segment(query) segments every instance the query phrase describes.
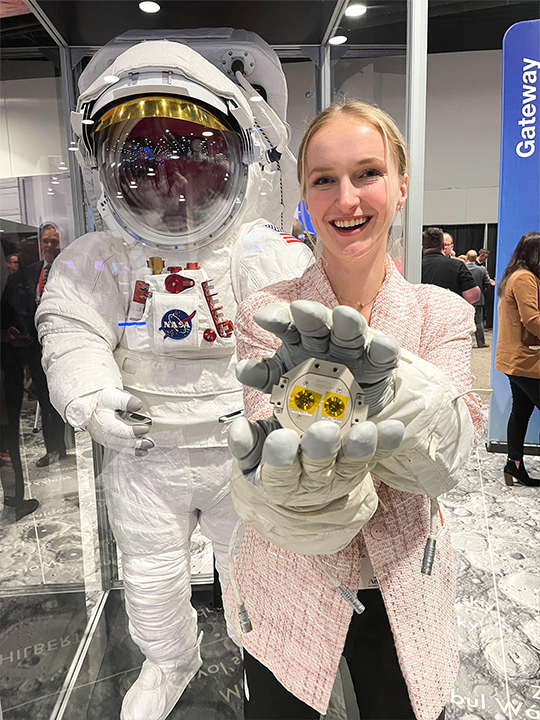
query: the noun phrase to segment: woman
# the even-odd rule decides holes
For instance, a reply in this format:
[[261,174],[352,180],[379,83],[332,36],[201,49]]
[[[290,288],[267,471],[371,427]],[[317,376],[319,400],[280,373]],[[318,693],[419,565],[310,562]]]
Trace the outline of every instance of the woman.
[[507,428],[508,458],[504,471],[505,483],[511,487],[515,480],[526,486],[540,487],[540,480],[529,477],[523,462],[524,443],[528,425],[534,407],[540,408],[540,233],[530,231],[520,239],[505,270],[498,289],[499,300],[498,309],[498,336],[495,363],[496,369],[506,374],[509,380],[512,394],[512,406]]
[[[448,529],[441,513],[435,569],[430,577],[419,574],[428,523],[428,498],[393,489],[375,479],[380,504],[374,515],[346,548],[323,558],[344,585],[360,589],[358,596],[367,609],[351,620],[352,610],[326,582],[315,557],[295,554],[272,544],[247,527],[235,566],[235,575],[254,629],[243,637],[246,680],[245,718],[315,718],[325,712],[342,652],[347,659],[363,720],[370,718],[435,720],[443,717],[446,698],[456,677],[458,664],[456,621],[454,607],[454,573]],[[379,109],[356,101],[324,110],[310,125],[299,149],[298,173],[304,199],[322,248],[320,258],[300,279],[268,287],[241,304],[236,323],[239,357],[257,359],[274,354],[276,339],[253,321],[254,312],[272,303],[303,299],[316,301],[332,309],[344,304],[356,309],[372,327],[392,336],[403,347],[442,369],[453,381],[459,393],[471,387],[470,358],[473,309],[455,294],[432,285],[411,285],[402,278],[385,252],[393,214],[402,208],[407,196],[407,148],[393,120]],[[246,415],[251,421],[267,418],[273,413],[268,394],[245,388]],[[482,422],[478,398],[469,396],[467,402],[478,427]],[[230,588],[224,599],[232,616],[235,607]]]

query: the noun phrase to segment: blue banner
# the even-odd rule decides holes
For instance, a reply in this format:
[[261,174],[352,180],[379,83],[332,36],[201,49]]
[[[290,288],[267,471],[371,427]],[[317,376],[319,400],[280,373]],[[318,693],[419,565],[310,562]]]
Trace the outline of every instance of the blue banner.
[[[500,279],[520,238],[529,231],[540,231],[540,19],[515,24],[506,33],[503,42],[502,117],[501,130],[501,149],[496,279]],[[492,355],[491,386],[494,390],[490,403],[489,428],[488,435],[490,443],[506,443],[506,430],[511,404],[511,397],[508,379],[494,368],[495,351]],[[535,410],[528,429],[526,444],[539,446],[540,414]],[[498,317],[495,312],[492,344],[496,344]]]

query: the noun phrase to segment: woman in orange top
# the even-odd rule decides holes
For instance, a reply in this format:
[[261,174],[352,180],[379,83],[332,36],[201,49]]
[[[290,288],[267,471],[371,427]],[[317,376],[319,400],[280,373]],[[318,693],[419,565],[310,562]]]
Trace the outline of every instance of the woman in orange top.
[[534,479],[529,476],[523,464],[524,442],[530,417],[535,406],[540,409],[540,232],[529,232],[520,239],[505,271],[498,289],[499,301],[498,307],[499,325],[495,364],[496,369],[506,374],[509,378],[512,395],[512,407],[507,430],[508,458],[504,471],[506,485],[514,485],[514,478],[522,485],[540,487],[540,479]]

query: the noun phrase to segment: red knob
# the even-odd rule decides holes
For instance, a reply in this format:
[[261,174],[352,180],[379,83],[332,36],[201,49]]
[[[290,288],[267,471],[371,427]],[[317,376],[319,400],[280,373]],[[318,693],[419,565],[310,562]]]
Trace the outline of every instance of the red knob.
[[186,270],[198,270],[199,268],[199,267],[198,263],[194,262],[195,263],[187,263],[186,268]]
[[204,340],[208,342],[213,342],[215,341],[217,336],[215,331],[209,328],[204,331],[203,336]]
[[165,280],[165,287],[168,292],[175,294],[180,293],[184,289],[184,285],[183,278],[176,274],[172,274],[167,276]]
[[172,273],[178,273],[182,271],[182,267],[180,266],[169,266],[171,267],[167,267],[167,272]]

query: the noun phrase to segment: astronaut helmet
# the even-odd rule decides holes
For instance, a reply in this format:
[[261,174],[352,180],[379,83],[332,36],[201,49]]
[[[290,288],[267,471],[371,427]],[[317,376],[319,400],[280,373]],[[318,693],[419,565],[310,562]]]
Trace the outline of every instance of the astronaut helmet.
[[139,43],[125,50],[81,94],[76,112],[72,114],[72,126],[79,139],[80,162],[98,176],[101,195],[97,208],[109,228],[118,231],[129,241],[137,240],[162,249],[192,249],[205,246],[224,234],[241,218],[246,221],[246,212],[260,193],[260,167],[265,161],[264,138],[258,129],[245,92],[203,57],[184,44],[163,40]]

